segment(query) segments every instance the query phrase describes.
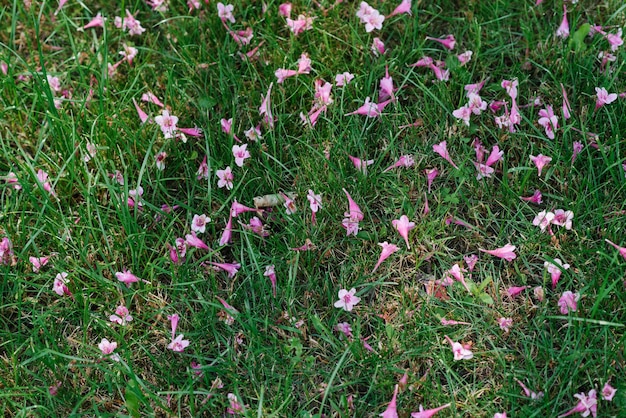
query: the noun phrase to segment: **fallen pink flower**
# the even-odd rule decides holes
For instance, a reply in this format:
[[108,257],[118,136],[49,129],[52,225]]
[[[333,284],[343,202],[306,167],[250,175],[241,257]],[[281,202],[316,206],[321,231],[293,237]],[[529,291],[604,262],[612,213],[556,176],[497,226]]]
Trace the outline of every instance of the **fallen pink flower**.
[[408,239],[408,235],[411,230],[415,228],[415,223],[410,221],[406,215],[402,215],[399,220],[393,220],[392,223],[393,227],[397,230],[403,239],[404,239],[408,249],[410,249],[409,241]]
[[516,297],[529,287],[530,286],[513,286],[508,288],[507,289],[507,294],[511,297]]
[[584,392],[582,393],[576,394],[573,396],[580,401],[573,408],[564,414],[561,415],[557,418],[562,418],[576,413],[580,413],[582,417],[587,417],[591,414],[595,418],[597,415],[597,397],[596,390],[592,388],[586,396]]
[[334,307],[343,309],[348,312],[352,311],[353,307],[360,302],[360,298],[356,296],[356,290],[357,289],[353,288],[348,291],[346,289],[342,289],[338,292],[338,296],[339,300],[334,303]]
[[537,204],[541,204],[542,202],[542,195],[540,191],[539,190],[535,190],[532,196],[526,197],[520,197],[520,199],[529,202]]
[[394,392],[392,398],[385,411],[378,416],[380,416],[384,418],[398,418],[397,407],[397,402],[396,400],[398,392],[398,385],[395,385]]
[[382,78],[379,83],[380,87],[379,96],[379,102],[385,100],[389,98],[393,101],[396,100],[394,95],[395,89],[393,84],[393,80],[388,71],[388,67],[386,67],[385,77]]
[[216,268],[217,268],[224,271],[228,273],[228,278],[233,278],[241,267],[241,264],[237,263],[226,263],[206,262],[209,264]]
[[117,348],[117,343],[114,341],[111,342],[107,339],[105,338],[104,337],[98,345],[98,349],[99,348],[102,354],[106,356],[111,354],[111,359],[115,361],[120,361],[120,360],[119,356],[113,351]]
[[612,401],[615,394],[616,394],[617,390],[610,385],[609,382],[606,382],[601,392],[602,396],[602,399],[610,402]]
[[448,35],[444,38],[435,38],[427,36],[426,39],[429,40],[435,41],[443,45],[446,49],[450,50],[454,49],[456,42],[454,36],[450,34],[451,35]]
[[511,261],[517,257],[514,252],[516,247],[510,244],[508,244],[503,247],[493,250],[489,250],[479,249],[479,251],[487,253],[496,257],[504,259],[508,261]]
[[568,99],[566,91],[562,83],[560,85],[561,87],[563,99],[562,106],[562,112],[563,118],[564,120],[568,120],[571,116],[571,107],[569,102]]
[[386,51],[386,49],[384,43],[377,37],[375,37],[372,44],[371,49],[375,56],[384,55]]
[[562,260],[555,258],[553,263],[548,261],[544,262],[544,268],[546,268],[548,272],[551,276],[552,286],[554,290],[557,284],[560,279],[562,272],[562,270],[566,270],[570,267],[568,263],[563,264]]
[[270,83],[266,96],[263,96],[262,102],[259,108],[259,115],[264,117],[264,121],[270,128],[274,128],[274,118],[271,111],[271,103],[270,99],[271,91],[274,83]]
[[276,297],[276,290],[277,278],[275,272],[275,266],[273,265],[267,265],[265,271],[263,275],[269,278],[271,283],[273,296]]
[[119,272],[115,273],[116,278],[121,282],[125,284],[129,289],[131,285],[131,284],[139,281],[142,280],[130,272],[132,271],[126,269],[121,272]]
[[457,281],[461,283],[470,294],[472,292],[471,291],[464,279],[463,272],[467,272],[465,271],[467,270],[460,268],[458,264],[454,264],[452,268],[446,272],[446,273]]
[[68,274],[69,273],[63,272],[57,274],[53,283],[53,291],[60,296],[66,295],[71,297],[72,295],[67,285],[69,281],[67,278]]
[[575,294],[570,291],[565,291],[560,298],[558,302],[558,305],[560,309],[560,312],[564,315],[568,314],[571,310],[573,312],[577,311],[577,302],[580,298],[580,294],[575,292]]
[[412,1],[410,0],[402,0],[402,2],[386,17],[388,18],[401,14],[405,13],[409,15],[410,16],[412,16],[411,9],[411,5]]
[[374,164],[374,160],[362,160],[356,157],[354,157],[350,155],[348,155],[349,158],[357,170],[362,172],[364,174],[368,173],[367,172],[367,166]]
[[198,238],[195,232],[191,232],[191,234],[189,234],[185,235],[185,243],[189,246],[196,248],[207,250],[211,250],[210,249],[207,244],[203,242],[200,238]]
[[568,24],[567,15],[567,9],[565,3],[563,6],[563,16],[562,21],[555,34],[558,37],[560,37],[564,39],[568,37],[570,33],[569,22]]
[[230,211],[232,217],[236,217],[242,213],[249,212],[256,212],[260,210],[254,208],[248,207],[244,205],[237,202],[237,200],[233,200]]
[[393,164],[385,169],[383,173],[387,172],[395,168],[404,167],[409,167],[413,166],[415,162],[412,155],[403,155]]
[[619,246],[611,241],[607,239],[605,239],[605,241],[619,251],[619,253],[625,260],[626,258],[626,247],[623,247]]
[[463,360],[468,360],[473,358],[473,354],[471,350],[465,346],[457,342],[452,341],[446,334],[445,336],[446,339],[451,346],[454,356],[454,361]]
[[[197,180],[202,180],[200,179],[208,180],[209,176],[209,168],[207,162],[207,156],[205,155],[201,163],[200,164],[196,173],[197,177],[196,176]],[[218,186],[219,188],[224,187],[225,183],[220,186],[220,182],[218,180]],[[215,173],[217,174],[220,170],[219,170]],[[227,187],[227,189],[229,189],[230,190],[231,189]],[[225,170],[221,170],[222,172]],[[219,178],[219,173],[218,176]]]
[[307,238],[305,241],[305,244],[300,247],[294,248],[290,248],[291,250],[296,251],[309,251],[315,249],[316,247],[311,240]]
[[341,74],[337,74],[335,78],[337,88],[338,87],[342,87],[347,85],[353,80],[355,76],[349,72],[345,72]]
[[452,160],[448,152],[447,147],[447,142],[443,140],[440,144],[433,145],[433,151],[440,155],[443,158],[447,161],[456,169],[458,169],[458,167]]
[[98,12],[96,16],[85,25],[82,28],[83,30],[91,28],[99,27],[103,28],[106,19],[102,16],[100,12]]
[[33,272],[35,273],[39,272],[40,268],[48,264],[50,258],[49,256],[39,257],[31,257],[33,256],[29,257],[29,262],[31,263]]
[[378,261],[375,266],[372,272],[373,273],[375,272],[382,262],[388,258],[391,255],[399,250],[399,249],[400,248],[393,244],[390,244],[386,241],[382,243],[378,243],[378,245],[382,247],[382,251]]
[[355,115],[364,115],[368,117],[376,117],[380,115],[377,104],[371,102],[369,95],[365,100],[364,104],[355,111],[347,114],[344,116]]
[[513,321],[511,318],[501,317],[498,320],[499,327],[506,333],[510,332],[509,331],[509,329],[512,325]]
[[474,255],[476,254],[471,254],[471,255],[463,257],[469,271],[471,272],[474,270],[476,262],[478,261],[478,256]]
[[532,399],[533,400],[539,400],[543,398],[544,394],[544,393],[540,391],[540,392],[536,393],[528,389],[524,383],[519,380],[515,378],[514,380],[521,386],[523,391],[524,391],[525,396]]
[[221,247],[230,243],[232,238],[232,217],[233,219],[232,212],[230,213],[228,221],[220,239],[219,244]]
[[428,191],[430,194],[431,190],[431,187],[434,180],[437,176],[439,173],[437,169],[435,168],[431,168],[433,169],[426,169],[424,170],[427,176],[427,183]]
[[610,104],[617,99],[617,94],[613,93],[609,94],[605,88],[600,88],[596,87],[596,105],[595,110],[597,111],[598,109],[606,104]]
[[549,164],[552,160],[552,158],[541,154],[540,154],[536,156],[530,155],[529,157],[532,162],[536,165],[538,172],[538,176],[541,176],[542,171],[545,166]]
[[289,18],[291,14],[292,6],[292,4],[290,3],[282,3],[281,5],[280,3],[278,10],[280,15],[284,17]]
[[459,61],[461,66],[463,66],[468,63],[471,59],[474,51],[468,50],[456,56]]
[[116,308],[115,314],[111,315],[108,319],[112,322],[123,326],[132,321],[133,317],[129,314],[129,310],[123,305],[121,305]]
[[189,340],[187,340],[183,339],[184,335],[180,334],[168,344],[167,348],[175,352],[183,352],[185,348],[189,346],[190,344]]
[[424,410],[421,404],[419,407],[419,411],[411,413],[411,417],[414,418],[430,418],[440,411],[446,408],[450,407],[451,403],[449,403],[442,406],[432,409]]

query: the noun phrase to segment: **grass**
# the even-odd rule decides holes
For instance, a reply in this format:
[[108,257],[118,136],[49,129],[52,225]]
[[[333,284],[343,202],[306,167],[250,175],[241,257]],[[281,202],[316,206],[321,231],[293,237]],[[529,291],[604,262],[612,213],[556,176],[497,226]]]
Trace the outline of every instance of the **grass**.
[[[278,4],[234,0],[235,30],[254,29],[251,45],[239,47],[218,19],[214,1],[190,12],[183,2],[172,2],[167,12],[154,12],[144,3],[69,2],[55,17],[56,1],[27,6],[18,0],[0,7],[0,20],[11,23],[0,34],[0,61],[7,63],[7,75],[0,75],[0,174],[16,173],[21,191],[6,183],[0,190],[0,237],[11,240],[15,256],[0,266],[0,407],[6,416],[226,416],[231,392],[246,406],[242,415],[266,417],[376,416],[384,411],[402,374],[408,373],[408,386],[398,394],[399,415],[450,403],[438,416],[492,417],[498,411],[521,417],[558,416],[577,404],[573,394],[601,388],[608,381],[619,390],[611,403],[598,398],[598,416],[619,416],[624,404],[624,261],[604,239],[623,245],[625,180],[624,98],[595,111],[595,86],[617,93],[625,92],[623,46],[617,50],[609,72],[601,72],[598,53],[609,49],[602,35],[571,41],[582,24],[602,25],[612,34],[625,24],[620,1],[583,1],[568,6],[571,35],[566,41],[553,36],[562,18],[561,2],[468,1],[413,2],[412,13],[386,19],[382,29],[368,34],[355,15],[358,5],[344,2],[324,13],[312,2],[293,2],[292,18],[302,13],[315,17],[313,28],[294,37],[277,11]],[[509,100],[499,82],[518,78],[520,106],[541,97],[560,118],[554,141],[537,122],[541,107],[522,107],[518,131],[499,130],[489,109],[465,125],[451,114],[466,103],[464,85],[487,80],[481,94],[484,100]],[[259,216],[271,233],[265,239],[243,228],[253,214],[233,218],[233,242],[219,246],[233,200],[252,207],[254,197],[281,192],[296,192],[297,213],[288,216],[281,205]],[[154,123],[140,124],[133,99],[154,119],[162,110],[139,99],[152,90],[179,119],[178,127],[200,127],[204,135],[184,141],[166,138]],[[446,299],[427,295],[426,288],[469,254],[480,256],[470,280],[483,288],[471,295],[458,282],[446,289]],[[333,102],[314,127],[303,126],[298,115],[312,108],[317,78],[330,82],[346,70],[357,76],[347,87],[332,87]],[[189,248],[185,262],[173,264],[167,246],[190,232],[193,215],[205,213],[213,219],[201,236],[211,250]],[[375,101],[386,67],[393,78],[398,102],[387,105],[381,117],[344,116],[361,106],[368,95]],[[232,133],[245,140],[244,131],[261,123],[262,139],[248,144],[251,156],[242,168],[234,165],[232,136],[221,131],[220,119],[233,117]],[[476,180],[474,138],[505,151],[492,178]],[[552,236],[531,224],[538,212],[562,208],[574,212],[573,229],[555,228]],[[347,236],[341,223],[348,206],[344,187],[365,213],[358,236]],[[447,62],[450,81],[437,83],[429,69],[408,67],[425,55]],[[303,52],[312,59],[312,71],[277,83],[275,69],[293,68]],[[147,31],[134,37],[112,25],[127,8]],[[178,330],[191,344],[181,353],[166,349],[172,338],[168,315],[180,314]],[[333,307],[339,290],[355,287],[361,300],[351,313]],[[416,223],[408,249],[390,222],[403,214]],[[543,263],[558,258],[570,264],[554,291]],[[509,243],[516,245],[517,258],[510,263],[478,252]],[[455,361],[444,336],[471,345],[472,360]],[[273,130],[263,123],[258,108],[272,83],[271,108],[276,120]],[[564,291],[579,292],[578,311],[562,315],[557,303]],[[233,278],[203,265],[206,261],[240,263],[242,267]],[[118,63],[124,43],[139,49],[132,65],[123,61],[111,77],[107,65]],[[234,189],[217,188],[216,171],[229,165],[234,171]],[[72,298],[51,291],[56,274],[67,271]],[[383,240],[401,248],[372,274]],[[323,197],[315,226],[305,198],[309,188]],[[46,76],[58,76],[66,95],[58,110]],[[124,304],[134,319],[125,326],[112,324],[108,317]],[[453,53],[424,37],[450,34],[458,40]],[[415,166],[382,173],[384,169],[406,153],[414,156]],[[553,158],[540,177],[528,156],[542,153]],[[433,146],[445,140],[458,171],[433,152]],[[567,88],[573,118],[562,120],[560,82]],[[117,342],[118,363],[99,351],[102,338]],[[125,268],[145,281],[127,287],[114,276]],[[104,28],[78,30],[99,11],[108,18]],[[355,169],[347,155],[374,160],[365,174]],[[374,56],[369,48],[376,35],[387,45],[385,56]],[[143,187],[142,209],[127,204],[130,191]],[[546,396],[534,401],[524,396],[516,379]],[[278,283],[276,298],[264,269],[275,264]],[[544,202],[538,206],[518,199],[541,189]],[[28,257],[50,256],[49,264],[34,272]],[[39,169],[47,171],[55,197],[36,178]],[[469,49],[475,54],[466,66],[459,66],[455,55]],[[204,155],[210,170],[209,179],[195,178]],[[509,286],[530,286],[516,299],[505,295]],[[429,193],[424,169],[440,170]],[[514,319],[509,334],[497,327],[500,316]],[[370,2],[386,15],[398,2]],[[351,324],[352,340],[334,328],[343,321]],[[167,153],[163,172],[154,166],[157,153]],[[239,56],[260,44],[257,60]],[[546,289],[543,302],[532,296],[536,286]],[[572,163],[573,141],[585,146]],[[296,252],[308,237],[316,249]],[[95,145],[97,154],[86,162],[88,142]],[[442,317],[471,325],[443,326]],[[471,225],[446,224],[450,216]],[[227,313],[219,297],[237,309]],[[123,186],[110,176],[119,169]],[[595,147],[585,132],[597,134]]]

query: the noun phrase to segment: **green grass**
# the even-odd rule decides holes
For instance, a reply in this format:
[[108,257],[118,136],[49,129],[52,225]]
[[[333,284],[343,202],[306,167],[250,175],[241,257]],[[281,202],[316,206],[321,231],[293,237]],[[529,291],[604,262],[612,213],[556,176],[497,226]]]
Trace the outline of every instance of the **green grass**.
[[[294,2],[292,13],[315,16],[312,30],[293,36],[277,12],[280,1],[259,2],[234,0],[235,30],[252,27],[255,37],[241,49],[221,24],[213,1],[190,13],[184,2],[171,2],[168,12],[155,12],[142,2],[70,2],[53,18],[57,2],[34,2],[30,9],[16,0],[1,7],[0,59],[9,66],[0,83],[0,176],[15,172],[23,189],[0,185],[0,238],[10,238],[16,258],[0,266],[0,407],[6,416],[224,416],[232,393],[246,406],[245,417],[377,416],[384,411],[402,374],[408,373],[408,386],[397,397],[401,418],[416,410],[452,403],[437,416],[490,417],[505,410],[511,417],[557,417],[577,404],[573,394],[601,388],[608,381],[619,390],[612,403],[598,399],[598,416],[619,416],[624,404],[625,261],[604,239],[623,245],[626,203],[624,98],[595,111],[595,87],[624,93],[624,50],[619,47],[610,72],[601,73],[598,53],[609,48],[603,36],[586,37],[580,47],[568,42],[583,23],[602,25],[612,34],[624,25],[624,6],[618,1],[582,1],[568,6],[571,37],[565,41],[553,36],[562,18],[562,2],[509,1],[413,2],[412,13],[386,19],[382,29],[368,34],[356,16],[357,2],[345,2],[324,13],[312,2]],[[487,79],[481,94],[485,101],[509,99],[499,82],[518,78],[520,106],[539,96],[560,116],[555,140],[548,139],[537,121],[540,107],[521,108],[522,120],[516,132],[498,129],[491,111],[472,116],[469,128],[451,114],[466,103],[464,85]],[[281,206],[259,215],[272,234],[264,239],[243,228],[251,213],[234,218],[232,244],[218,245],[233,199],[252,207],[255,195],[296,192],[298,211],[289,217]],[[251,156],[242,168],[235,166],[231,149],[236,140],[221,131],[220,118],[233,118],[233,133],[245,140],[244,131],[262,122],[258,109],[272,81],[271,107],[276,120],[274,130],[262,124],[262,140],[248,143]],[[447,300],[426,295],[426,286],[471,253],[480,256],[471,278],[494,302],[488,303],[456,283],[447,289]],[[183,141],[166,138],[154,123],[140,124],[133,99],[154,119],[162,110],[139,99],[150,90],[179,118],[178,127],[201,127],[204,136]],[[333,101],[313,129],[303,125],[298,114],[312,108],[315,79],[331,82],[346,70],[357,76],[348,86],[332,88]],[[184,263],[172,264],[167,246],[190,232],[192,217],[204,213],[213,218],[202,238],[212,250],[189,249]],[[345,115],[361,106],[368,95],[375,101],[387,66],[398,91],[379,119]],[[495,144],[505,153],[492,178],[476,179],[472,141],[478,137],[488,150]],[[552,236],[531,224],[537,212],[562,208],[574,212],[573,229],[554,227]],[[364,212],[360,234],[348,237],[341,223],[348,205],[344,187]],[[449,65],[450,81],[436,84],[430,69],[408,67],[426,54]],[[311,56],[312,71],[276,84],[276,68],[295,68],[302,52]],[[171,337],[169,315],[180,314],[179,330],[191,343],[181,354],[167,349]],[[147,31],[132,37],[112,24],[128,8]],[[361,301],[351,313],[333,307],[339,290],[355,287]],[[543,263],[557,257],[570,264],[554,291]],[[390,222],[403,214],[416,223],[408,249]],[[564,291],[580,292],[578,311],[562,316],[556,303]],[[455,362],[445,337],[472,345],[474,359]],[[57,110],[46,76],[57,76],[71,95]],[[518,257],[510,263],[479,252],[511,242]],[[132,66],[124,61],[110,78],[107,65],[119,61],[123,43],[139,49]],[[234,170],[234,190],[218,189],[215,171],[228,165]],[[313,226],[306,196],[309,189],[322,194],[323,205]],[[207,261],[242,264],[235,278],[202,265]],[[67,271],[72,298],[51,291],[56,274]],[[372,274],[383,240],[401,248]],[[108,318],[123,303],[135,319],[125,326],[113,325]],[[118,344],[119,363],[103,356],[97,346],[104,337]],[[553,157],[540,178],[528,156],[539,153]],[[451,53],[424,37],[456,36],[457,48]],[[126,287],[114,275],[126,268],[145,281]],[[560,82],[567,88],[573,117],[562,119]],[[381,172],[406,153],[414,156],[415,166]],[[99,11],[107,18],[106,27],[77,31]],[[127,206],[128,191],[143,187],[142,209]],[[374,160],[365,175],[355,169],[347,155]],[[431,148],[445,140],[457,171]],[[387,45],[387,54],[376,58],[369,49],[376,35]],[[525,397],[515,378],[545,397],[535,402]],[[28,258],[51,255],[48,265],[34,273]],[[39,169],[48,172],[55,198],[36,180]],[[540,188],[544,202],[538,206],[518,199]],[[226,323],[220,297],[236,308],[233,324]],[[278,283],[276,298],[264,271],[275,264]],[[424,170],[435,167],[440,173],[428,194]],[[373,2],[369,4],[388,15],[399,2]],[[204,155],[210,170],[209,180],[195,178]],[[461,68],[453,56],[469,49],[475,55]],[[514,300],[505,295],[508,286],[530,286]],[[352,341],[334,329],[342,321],[352,325]],[[510,334],[497,327],[500,316],[514,319]],[[155,154],[167,152],[165,171],[156,170]],[[261,44],[257,60],[239,56]],[[308,238],[317,246],[311,251],[295,252]],[[586,145],[572,164],[574,140]],[[98,153],[86,163],[87,142],[95,145]],[[545,287],[545,301],[532,297],[535,286]],[[444,222],[451,216],[473,226],[468,228]],[[597,148],[579,131],[597,133]],[[442,326],[443,317],[472,325]],[[122,186],[109,176],[118,169],[125,178]],[[199,363],[201,375],[195,374],[190,363]],[[61,381],[56,396],[48,389]],[[423,214],[426,196],[431,213]]]

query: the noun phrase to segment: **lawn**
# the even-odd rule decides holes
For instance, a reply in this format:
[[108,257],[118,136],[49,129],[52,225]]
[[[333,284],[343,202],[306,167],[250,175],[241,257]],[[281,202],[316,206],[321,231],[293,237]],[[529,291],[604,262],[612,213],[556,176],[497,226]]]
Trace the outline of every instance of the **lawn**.
[[106,416],[385,417],[624,417],[626,297],[626,73],[622,29],[626,23],[626,4],[617,0],[369,1],[280,1],[233,0],[231,5],[205,0],[52,1],[8,0],[0,5],[0,407],[6,417]]

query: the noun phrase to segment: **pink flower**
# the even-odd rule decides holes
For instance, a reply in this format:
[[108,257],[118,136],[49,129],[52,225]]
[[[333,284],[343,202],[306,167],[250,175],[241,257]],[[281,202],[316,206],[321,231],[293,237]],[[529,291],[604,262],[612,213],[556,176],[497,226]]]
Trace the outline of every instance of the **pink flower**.
[[303,14],[299,14],[296,20],[293,20],[288,17],[286,19],[287,26],[295,36],[296,36],[305,31],[312,29],[312,24],[315,17],[310,17]]
[[225,5],[218,1],[217,5],[218,15],[222,22],[230,21],[231,23],[235,23],[235,19],[232,13],[235,7],[231,4]]
[[376,103],[372,103],[370,100],[370,97],[366,97],[364,104],[355,111],[350,113],[346,114],[346,116],[351,115],[364,115],[368,117],[375,117],[380,116],[380,112]]
[[312,224],[316,224],[316,214],[322,206],[321,203],[321,195],[319,194],[315,194],[310,188],[308,191],[307,198],[309,202],[311,211],[312,211],[312,218],[311,220]]
[[365,28],[367,33],[371,32],[375,29],[380,30],[382,29],[382,25],[386,17],[377,10],[370,7],[369,13],[366,14],[361,17],[361,21],[365,24]]
[[336,330],[343,333],[347,338],[351,340],[353,338],[351,326],[346,322],[341,322],[343,323],[338,323],[335,327]]
[[468,126],[470,126],[470,119],[472,112],[472,110],[467,106],[462,106],[462,107],[453,111],[452,114],[455,118],[463,120],[464,124]]
[[555,35],[564,39],[568,37],[570,33],[569,24],[567,18],[567,9],[565,3],[563,6],[563,16],[562,21],[560,25],[557,30]]
[[56,196],[56,195],[52,187],[52,186],[48,180],[48,173],[40,169],[39,169],[37,173],[37,179],[42,186],[44,190],[52,195],[52,196]]
[[518,91],[517,89],[518,85],[518,81],[519,80],[516,79],[512,80],[502,80],[501,85],[501,87],[505,89],[507,93],[511,98],[512,100],[516,100],[517,98]]
[[564,226],[567,230],[571,230],[572,226],[572,222],[574,215],[572,211],[565,211],[562,209],[556,209],[554,213],[554,217],[551,224],[559,226]]
[[545,296],[543,287],[539,286],[538,286],[533,289],[533,293],[535,297],[539,302],[543,302]]
[[294,248],[290,248],[291,250],[296,251],[308,251],[312,250],[316,248],[315,244],[308,238],[306,239],[305,240],[305,244],[302,245],[302,246]]
[[552,221],[554,218],[554,213],[547,211],[543,211],[539,212],[533,220],[532,222],[534,226],[539,226],[542,232],[546,230],[545,229],[551,225]]
[[272,88],[274,83],[270,83],[266,96],[263,96],[262,102],[259,108],[259,112],[260,116],[264,116],[264,120],[267,125],[272,129],[274,125],[274,118],[271,112],[271,107],[270,103],[271,103],[270,97]]
[[454,361],[463,360],[468,360],[473,358],[473,354],[471,350],[465,346],[457,342],[453,342],[446,334],[445,337],[448,342],[451,346],[454,356]]
[[560,84],[562,91],[563,100],[562,105],[562,111],[563,117],[566,121],[567,120],[571,117],[571,107],[567,97],[567,94],[563,84]]
[[169,111],[166,109],[164,109],[161,115],[155,117],[154,120],[160,127],[165,139],[169,139],[174,137],[177,129],[176,125],[178,121],[178,117],[169,114]]
[[411,0],[402,0],[402,2],[392,11],[393,12],[386,17],[389,18],[399,14],[407,13],[408,15],[412,16],[411,9]]
[[403,155],[393,164],[385,169],[383,173],[387,172],[395,168],[404,167],[409,167],[413,166],[415,162],[413,156],[411,155]]
[[598,109],[606,104],[610,104],[611,103],[617,99],[617,95],[618,94],[614,93],[609,94],[605,88],[601,88],[595,87],[597,99],[596,97],[596,105],[595,110],[599,110]]
[[453,278],[464,286],[467,291],[471,293],[471,291],[464,279],[463,272],[467,272],[465,271],[467,270],[460,268],[458,264],[454,264],[452,268],[445,273]]
[[141,97],[141,100],[147,102],[152,103],[162,108],[164,107],[164,105],[156,95],[155,95],[151,92],[146,92],[148,93],[143,93]]
[[283,3],[281,4],[280,4],[278,9],[281,16],[288,18],[290,17],[292,8],[292,4],[290,3]]
[[241,267],[241,264],[237,263],[223,263],[209,262],[207,263],[213,266],[213,267],[224,271],[228,273],[228,277],[233,278]]
[[551,276],[552,286],[554,290],[557,284],[560,279],[562,272],[562,270],[567,270],[570,266],[569,264],[565,264],[559,259],[555,257],[554,263],[548,262],[549,261],[544,262],[544,268],[546,268],[548,272]]
[[348,155],[349,158],[357,170],[362,171],[365,175],[367,172],[367,166],[374,164],[374,160],[362,160],[356,157],[354,157],[350,155]]
[[99,27],[103,28],[106,19],[102,16],[100,12],[98,12],[96,16],[85,25],[82,28],[83,30],[91,28]]
[[576,406],[564,414],[561,415],[557,418],[562,418],[571,415],[575,413],[580,413],[582,417],[587,417],[591,414],[595,418],[597,415],[597,398],[596,389],[589,390],[588,396],[583,393],[585,392],[574,395],[575,398],[580,399]]
[[341,74],[337,74],[335,78],[337,88],[338,87],[342,87],[349,84],[354,78],[354,75],[348,72],[345,72]]
[[349,292],[345,289],[341,289],[338,293],[339,300],[334,303],[335,308],[341,308],[348,312],[352,311],[354,305],[359,304],[360,298],[356,296],[356,289],[352,288]]
[[446,141],[442,141],[442,142],[433,146],[433,151],[440,155],[443,158],[447,161],[456,169],[458,169],[458,167],[452,160],[448,152],[447,147],[447,143]]
[[189,234],[185,235],[185,242],[188,246],[200,249],[209,250],[211,250],[210,249],[207,244],[203,242],[200,238],[197,237],[196,233],[192,231],[191,234]]
[[397,402],[396,400],[398,392],[398,385],[395,385],[394,392],[392,398],[385,411],[378,416],[380,416],[384,418],[398,418],[397,407]]
[[7,185],[12,185],[12,187],[16,190],[21,190],[22,188],[21,184],[20,184],[16,174],[14,172],[10,172],[5,176],[5,181]]
[[580,294],[578,293],[575,294],[570,291],[565,291],[560,298],[558,302],[558,305],[562,314],[565,315],[572,311],[574,312],[577,311],[577,302],[580,298]]
[[584,146],[581,142],[577,141],[574,141],[573,144],[572,149],[573,147],[571,163],[573,164],[579,153],[583,150]]
[[245,407],[242,403],[241,404],[237,398],[237,396],[232,393],[228,393],[227,397],[229,401],[229,406],[227,409],[227,413],[231,415],[236,415],[243,414],[245,411]]
[[540,117],[538,121],[539,125],[544,127],[546,134],[550,139],[554,139],[555,137],[554,131],[558,128],[558,118],[553,111],[552,106],[546,106],[546,108],[539,111],[539,115]]
[[33,256],[29,257],[29,261],[32,265],[32,269],[34,273],[35,273],[39,272],[40,268],[44,266],[48,263],[50,258],[49,256],[41,257],[31,257]]
[[116,278],[121,282],[127,285],[128,288],[130,288],[131,284],[142,280],[133,274],[132,274],[130,270],[125,269],[121,272],[119,272],[115,273]]
[[[117,343],[114,341],[111,342],[107,339],[105,338],[104,337],[98,345],[98,347],[104,356],[111,354],[112,354],[117,347]],[[115,353],[111,358],[116,361],[119,361],[119,358]]]
[[440,411],[446,408],[450,407],[451,403],[449,403],[442,406],[432,409],[424,410],[421,404],[419,407],[419,412],[412,412],[411,415],[412,418],[430,418]]
[[259,125],[255,127],[254,126],[244,132],[244,134],[248,140],[255,142],[262,138],[260,127],[260,125]]
[[617,391],[617,390],[610,385],[609,382],[606,382],[601,392],[602,398],[602,399],[610,402],[613,398]]
[[552,158],[541,154],[540,154],[536,156],[530,155],[529,157],[531,161],[535,164],[538,170],[538,176],[541,176],[542,171],[545,166],[549,164],[552,160]]
[[378,245],[382,247],[382,251],[378,261],[375,266],[372,272],[373,274],[384,260],[385,260],[392,254],[399,250],[399,249],[400,248],[393,244],[390,244],[386,241],[382,243],[378,243]]
[[[244,30],[232,31],[227,28],[229,34],[237,44],[241,46],[244,45],[248,45],[251,41],[253,37],[253,29],[249,27]],[[226,24],[223,25],[226,27]]]
[[204,233],[206,229],[206,224],[208,224],[211,220],[212,219],[204,214],[200,215],[195,214],[192,220],[191,229],[191,230],[197,233]]
[[540,191],[539,190],[535,190],[532,196],[526,197],[520,197],[520,199],[529,202],[537,204],[541,204],[542,202],[542,195]]
[[138,52],[139,51],[135,48],[126,44],[123,44],[123,50],[118,53],[132,66],[132,62],[135,57],[137,56]]
[[403,239],[404,239],[408,249],[410,249],[409,241],[408,239],[408,235],[411,230],[415,228],[415,223],[410,221],[406,215],[402,215],[399,220],[393,220],[392,223],[393,227],[397,230]]
[[385,44],[377,37],[376,36],[373,40],[372,47],[371,45],[371,50],[375,56],[384,55],[386,51],[385,46]]
[[507,294],[512,298],[517,296],[520,294],[530,286],[512,286],[507,289]]
[[219,180],[217,184],[219,189],[220,188],[226,187],[227,190],[233,190],[233,183],[234,177],[231,170],[230,166],[227,166],[225,169],[216,171],[216,174]]
[[133,317],[129,314],[129,310],[123,305],[121,305],[116,308],[115,314],[111,315],[109,318],[111,322],[124,326],[128,322],[132,321]]
[[250,158],[250,154],[247,150],[247,144],[242,144],[244,145],[233,145],[232,150],[233,154],[235,158],[235,164],[240,167],[243,167],[245,159]]
[[459,61],[461,66],[463,66],[468,63],[471,59],[474,51],[468,50],[456,56]]
[[[626,259],[626,247],[623,247],[619,246],[611,241],[607,239],[604,240],[611,245],[616,249],[618,250],[620,255],[625,259]],[[1,255],[1,251],[0,253]]]
[[478,257],[474,254],[471,254],[471,255],[463,257],[465,262],[466,263],[469,270],[471,272],[474,270],[476,262],[478,261]]
[[293,199],[283,193],[280,193],[280,194],[284,200],[283,206],[286,208],[286,215],[290,215],[296,212],[297,208],[295,204],[295,198]]
[[530,398],[533,400],[539,400],[544,397],[544,393],[540,391],[540,392],[536,393],[528,389],[525,384],[521,381],[517,379],[515,379],[517,383],[521,386],[524,393],[526,397]]
[[424,170],[427,176],[427,181],[428,191],[430,194],[431,190],[431,187],[434,180],[437,176],[439,173],[437,169],[435,168],[431,168],[433,169],[426,169]]
[[615,52],[624,43],[622,39],[622,30],[623,29],[619,28],[617,34],[606,34],[606,38],[609,43],[612,52]]
[[185,348],[189,346],[190,344],[189,340],[187,340],[183,339],[184,335],[185,334],[180,334],[168,344],[167,348],[175,352],[183,352]]
[[159,152],[155,157],[156,166],[158,170],[163,171],[165,168],[165,159],[167,156],[168,155],[164,152]]
[[[197,177],[196,176],[197,180],[205,179],[206,181],[209,177],[209,168],[207,162],[207,156],[205,155],[202,162],[201,162],[196,173]],[[218,181],[218,185],[219,187],[219,183]]]
[[509,328],[512,326],[513,320],[510,318],[509,318],[502,317],[498,319],[498,323],[500,327],[503,331],[507,333],[509,332]]
[[269,278],[271,283],[273,296],[275,297],[276,295],[276,290],[277,278],[275,272],[275,266],[273,265],[267,265],[265,271],[263,275]]
[[489,254],[506,260],[511,261],[517,257],[514,251],[517,248],[509,243],[503,247],[493,250],[486,250],[480,249],[478,250]]
[[344,214],[345,218],[342,222],[342,224],[347,231],[347,235],[357,235],[359,228],[359,222],[364,218],[363,213],[359,207],[354,201],[346,190],[347,189],[343,189],[343,190],[347,197],[349,202],[349,211]]
[[435,38],[427,36],[426,39],[429,40],[435,41],[443,45],[446,49],[450,50],[454,49],[456,42],[454,36],[450,34],[451,35],[448,35],[444,38]]
[[230,213],[232,217],[236,217],[242,213],[249,212],[256,212],[259,210],[252,208],[248,207],[242,204],[238,203],[236,199],[232,202],[231,206]]
[[67,278],[69,273],[63,272],[57,274],[53,283],[53,291],[60,296],[66,295],[71,297],[72,295],[67,286],[67,284],[69,281]]
[[298,74],[299,73],[295,70],[286,69],[282,68],[280,68],[275,71],[275,75],[277,78],[277,83],[281,85],[284,81],[284,80],[290,77],[292,77]]
[[134,98],[132,99],[136,110],[140,119],[141,123],[144,123],[149,120],[149,116],[145,113],[137,103],[135,99]]

